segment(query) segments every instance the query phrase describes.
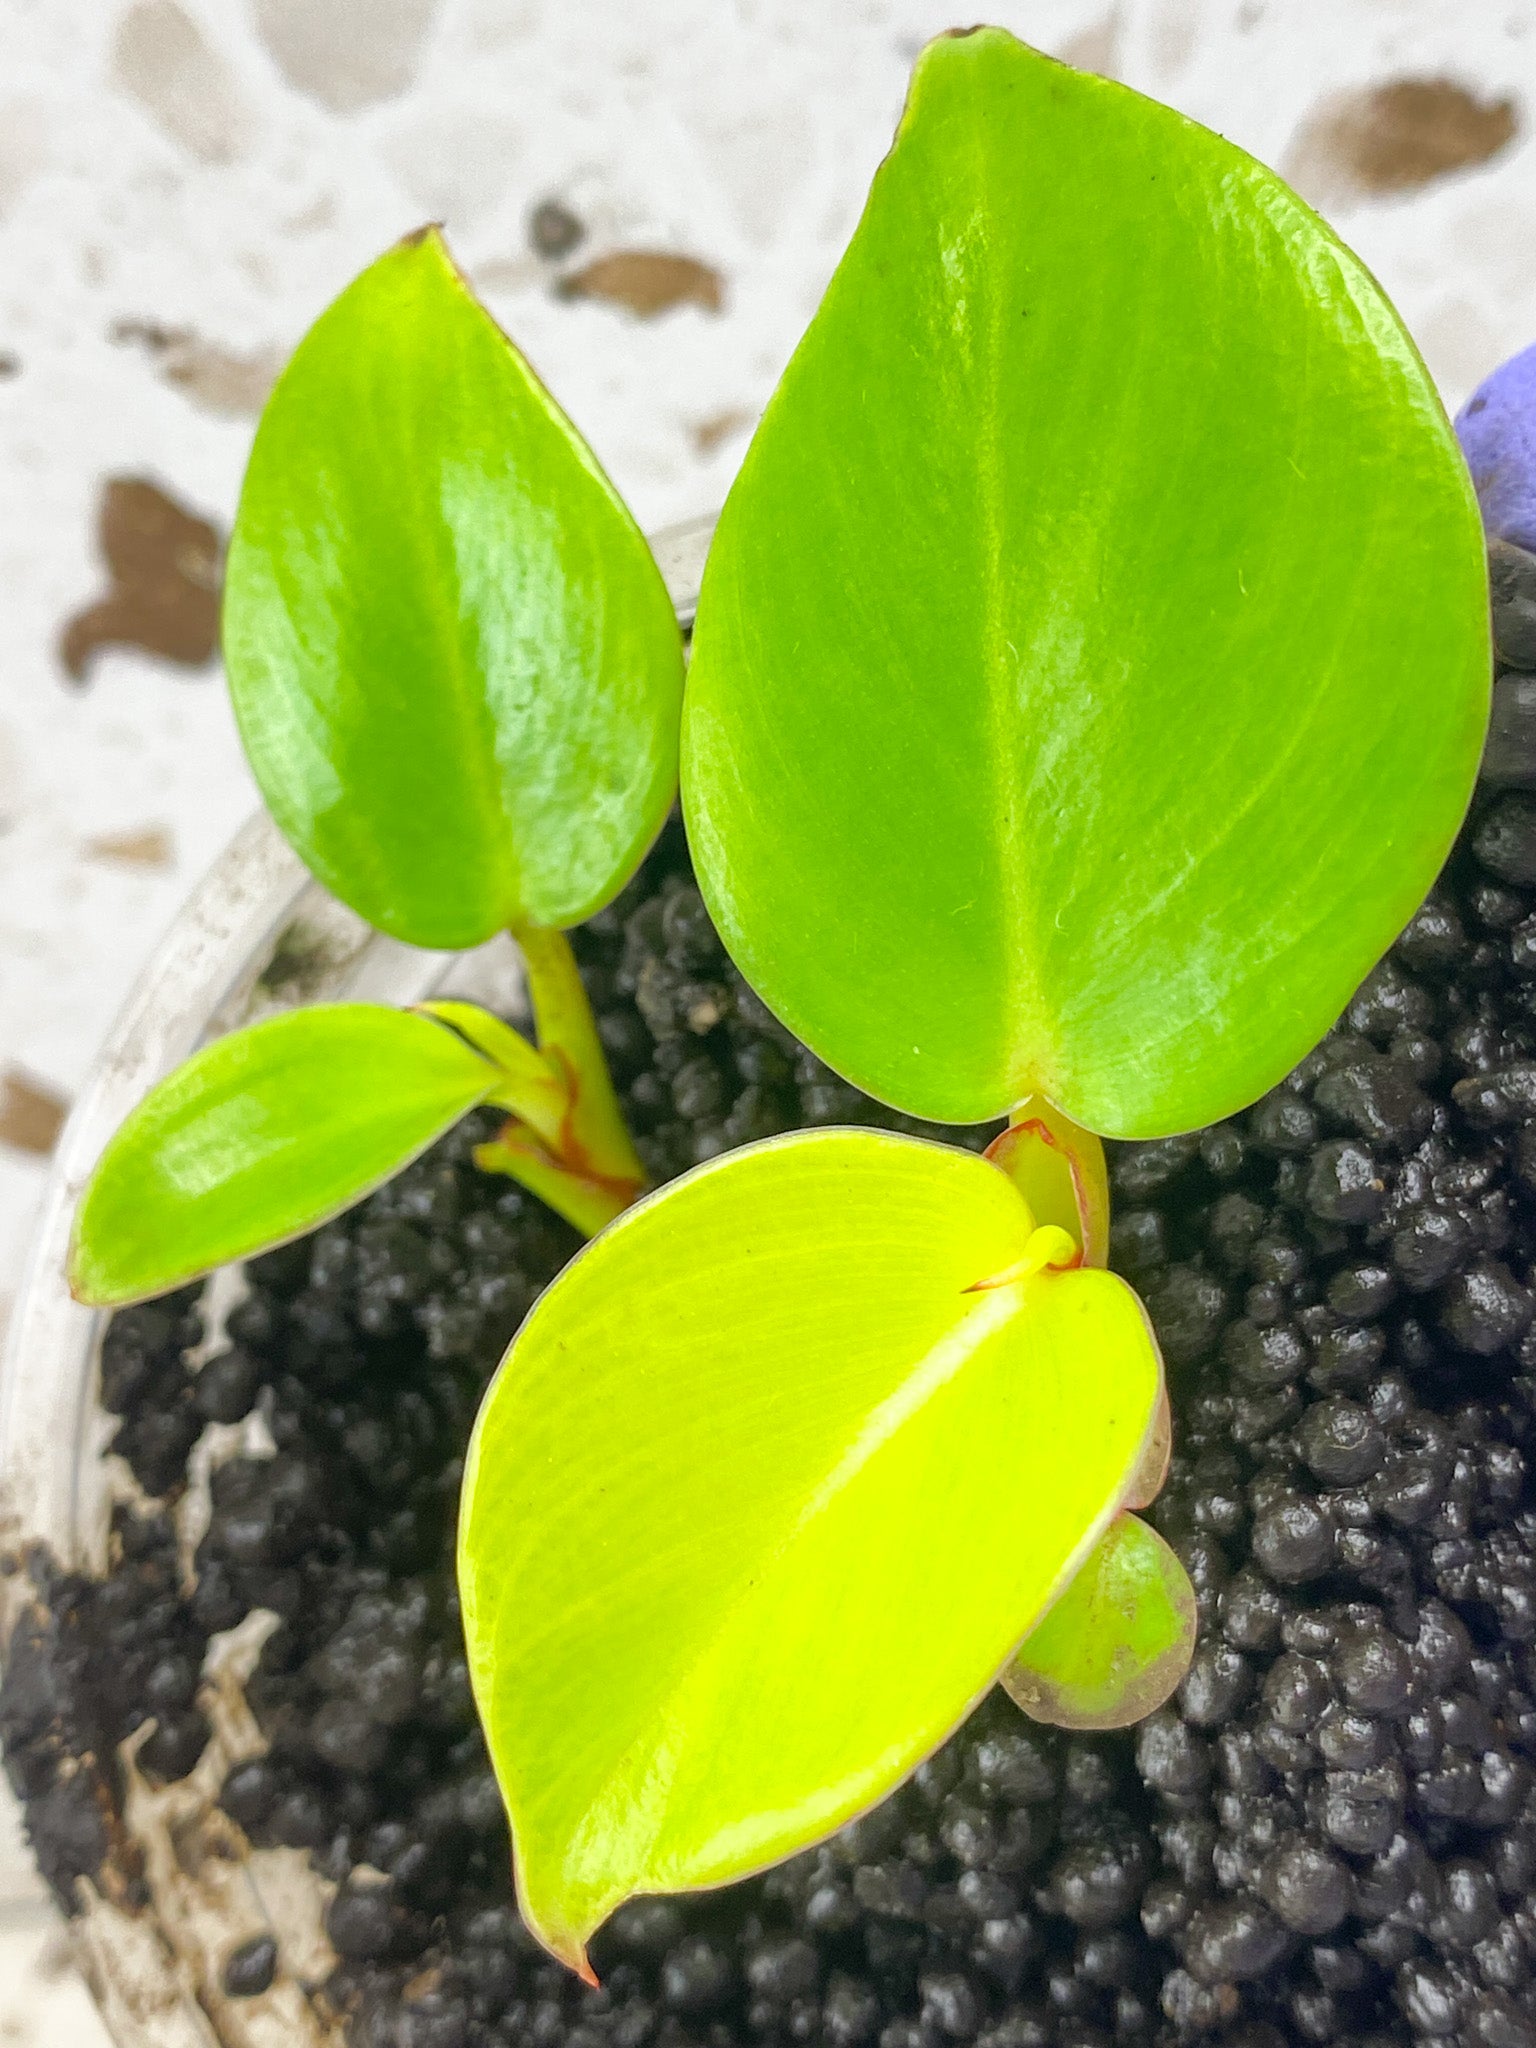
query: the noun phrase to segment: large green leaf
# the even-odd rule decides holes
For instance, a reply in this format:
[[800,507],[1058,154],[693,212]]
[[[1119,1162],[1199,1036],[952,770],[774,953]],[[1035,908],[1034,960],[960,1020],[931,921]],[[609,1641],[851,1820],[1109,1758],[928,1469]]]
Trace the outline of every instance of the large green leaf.
[[1054,1225],[1037,1231],[1014,1184],[975,1156],[883,1132],[800,1133],[724,1156],[632,1208],[580,1255],[539,1301],[492,1386],[471,1443],[460,1528],[460,1580],[472,1678],[512,1823],[520,1895],[529,1923],[553,1952],[580,1967],[588,1934],[626,1896],[725,1882],[816,1839],[881,1796],[954,1728],[1095,1540],[1133,1477],[1158,1395],[1160,1364],[1140,1305],[1120,1280],[1099,1270],[1033,1270],[1032,1247],[1071,1260],[1074,1244]]
[[70,1265],[71,1289],[85,1302],[114,1306],[165,1291],[206,1271],[312,1228],[379,1185],[498,1087],[502,1075],[459,1036],[425,1016],[360,1003],[310,1007],[228,1035],[203,1049],[151,1092],[113,1136],[86,1189],[76,1220]]
[[224,617],[226,659],[242,740],[278,825],[322,882],[382,930],[422,946],[460,948],[514,923],[567,926],[601,907],[631,873],[666,814],[675,786],[682,647],[671,604],[645,542],[594,458],[520,355],[475,300],[434,230],[405,240],[360,276],[310,330],[278,384],[256,435],[229,554]]
[[1139,1137],[1202,1125],[1255,1098],[1315,1042],[1421,900],[1463,816],[1486,720],[1490,662],[1483,543],[1471,487],[1430,380],[1392,310],[1362,266],[1274,175],[1222,139],[1113,82],[1065,69],[992,28],[931,44],[857,233],[756,434],[717,530],[702,587],[684,717],[684,803],[705,897],[735,958],[768,1002],[829,1063],[869,1092],[927,1118],[977,1121],[1039,1092],[1093,1131]]

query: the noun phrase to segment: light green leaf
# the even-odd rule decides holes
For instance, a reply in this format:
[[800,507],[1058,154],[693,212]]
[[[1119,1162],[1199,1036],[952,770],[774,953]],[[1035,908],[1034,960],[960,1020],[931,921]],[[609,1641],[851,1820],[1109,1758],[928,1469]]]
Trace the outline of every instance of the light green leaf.
[[671,604],[645,542],[594,458],[518,352],[473,297],[435,229],[407,239],[374,263],[313,326],[280,380],[257,431],[229,553],[223,629],[230,684],[245,748],[276,821],[320,880],[382,931],[426,947],[463,948],[517,922],[567,926],[598,910],[629,877],[664,818],[675,789],[682,646]]
[[309,1007],[225,1036],[200,1051],[152,1091],[113,1136],[88,1184],[77,1216],[70,1263],[70,1287],[82,1301],[109,1307],[161,1293],[216,1267],[309,1230],[379,1186],[497,1087],[498,1071],[452,1032],[420,1015],[360,1003]]
[[938,1121],[983,1120],[1038,1092],[1092,1131],[1137,1138],[1205,1125],[1259,1096],[1318,1039],[1424,896],[1463,817],[1486,723],[1490,669],[1485,555],[1472,488],[1430,380],[1397,318],[1359,262],[1278,178],[1229,143],[1113,82],[1067,69],[991,28],[930,44],[857,233],[755,436],[719,524],[702,587],[684,715],[684,804],[703,891],[729,949],[766,1001],[834,1068],[879,1098]]
[[1157,1397],[1160,1364],[1140,1305],[1107,1272],[1029,1270],[1032,1239],[1073,1251],[1055,1226],[1038,1231],[1011,1181],[975,1156],[883,1132],[801,1132],[722,1157],[629,1210],[573,1262],[536,1305],[487,1396],[470,1449],[460,1527],[460,1584],[473,1682],[512,1823],[520,1898],[530,1926],[553,1952],[580,1968],[589,1934],[628,1895],[717,1885],[821,1837],[882,1796],[957,1724],[1112,1516],[1138,1463]]
[[1156,1530],[1125,1512],[1108,1526],[1089,1558],[1043,1621],[1030,1633],[1001,1676],[1005,1690],[1035,1720],[1080,1730],[1124,1728],[1147,1716],[1168,1699],[1187,1673],[1195,1644],[1198,1618],[1193,1588],[1179,1559]]

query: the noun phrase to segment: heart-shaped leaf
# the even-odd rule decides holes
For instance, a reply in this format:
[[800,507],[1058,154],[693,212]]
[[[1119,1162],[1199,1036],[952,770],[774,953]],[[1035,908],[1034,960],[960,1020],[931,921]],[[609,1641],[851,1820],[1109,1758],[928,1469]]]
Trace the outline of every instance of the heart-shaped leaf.
[[1081,1730],[1103,1730],[1130,1726],[1164,1703],[1187,1673],[1194,1647],[1198,1620],[1194,1592],[1183,1566],[1161,1535],[1133,1515],[1122,1513],[1111,1523],[1074,1579],[1003,1671],[1001,1683],[1018,1705],[1035,1720]]
[[425,1016],[362,1003],[305,1008],[217,1039],[155,1088],[115,1133],[88,1184],[77,1215],[70,1264],[70,1285],[80,1300],[111,1307],[153,1295],[314,1227],[380,1185],[500,1085],[499,1071],[460,1037]]
[[1113,1515],[1141,1457],[1160,1385],[1160,1365],[1141,1306],[1121,1281],[1103,1271],[1039,1269],[1039,1256],[1074,1255],[1059,1228],[1037,1230],[1011,1181],[974,1155],[886,1133],[834,1130],[779,1138],[720,1158],[631,1209],[575,1260],[535,1307],[487,1396],[470,1449],[460,1527],[460,1580],[473,1683],[512,1823],[520,1897],[529,1924],[553,1952],[580,1968],[590,1932],[627,1896],[723,1883],[816,1840],[883,1795],[958,1723]]
[[1364,268],[1273,174],[1216,135],[1108,80],[1068,70],[992,28],[938,40],[920,58],[902,125],[849,250],[760,425],[719,524],[703,580],[684,715],[683,798],[702,888],[729,949],[766,1001],[832,1066],[875,1096],[937,1121],[983,1120],[1038,1092],[1098,1133],[1141,1137],[1205,1125],[1257,1097],[1313,1045],[1420,902],[1466,809],[1488,710],[1487,577],[1476,504],[1447,421],[1414,347]]
[[522,357],[475,300],[434,230],[401,242],[355,281],[308,333],[279,382],[256,434],[229,553],[223,630],[231,690],[245,748],[275,819],[316,876],[381,930],[424,947],[463,948],[511,924],[568,925],[601,907],[633,871],[673,801],[682,666],[680,637],[670,600],[643,538],[593,457]]

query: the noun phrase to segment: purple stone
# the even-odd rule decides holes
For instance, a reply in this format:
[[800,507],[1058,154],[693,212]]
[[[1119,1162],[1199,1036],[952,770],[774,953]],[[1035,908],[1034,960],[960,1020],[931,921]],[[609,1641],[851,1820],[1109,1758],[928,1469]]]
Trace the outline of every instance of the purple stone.
[[1455,427],[1475,485],[1487,533],[1536,553],[1536,347],[1535,343],[1499,366],[1482,382],[1456,418]]

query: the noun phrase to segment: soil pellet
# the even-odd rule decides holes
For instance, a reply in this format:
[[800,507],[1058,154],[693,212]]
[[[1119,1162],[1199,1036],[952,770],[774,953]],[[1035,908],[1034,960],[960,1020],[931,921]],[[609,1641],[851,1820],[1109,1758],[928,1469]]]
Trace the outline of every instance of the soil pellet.
[[239,1998],[259,1996],[270,1988],[275,1976],[277,1957],[277,1944],[271,1936],[262,1935],[253,1938],[234,1950],[226,1961],[223,1974],[223,1988],[229,1996]]

